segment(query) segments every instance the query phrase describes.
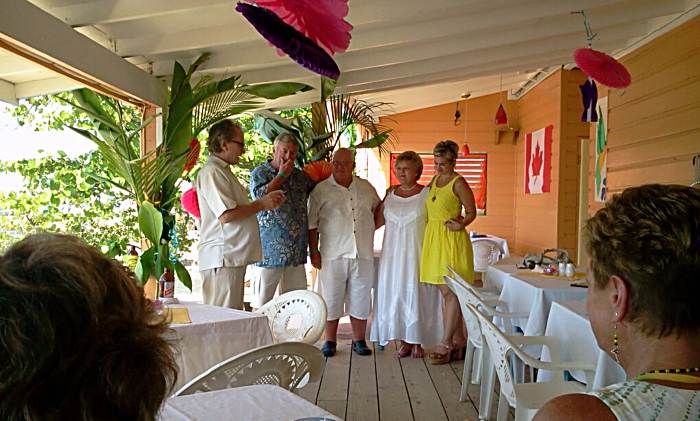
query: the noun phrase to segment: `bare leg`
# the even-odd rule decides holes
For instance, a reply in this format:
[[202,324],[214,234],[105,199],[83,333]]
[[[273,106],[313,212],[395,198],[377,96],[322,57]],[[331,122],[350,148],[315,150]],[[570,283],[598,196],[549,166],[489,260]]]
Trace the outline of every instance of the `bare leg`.
[[337,342],[337,332],[339,323],[339,319],[335,319],[337,320],[331,320],[326,322],[325,333],[325,340],[328,341]]
[[[351,325],[353,333],[353,339],[357,341],[358,340],[364,340],[365,338],[366,332],[367,320],[358,319],[350,316]],[[335,328],[337,329],[338,322],[336,320],[336,324]]]
[[446,285],[437,285],[442,294],[444,302],[444,330],[442,343],[451,345],[458,327],[461,316],[458,299]]

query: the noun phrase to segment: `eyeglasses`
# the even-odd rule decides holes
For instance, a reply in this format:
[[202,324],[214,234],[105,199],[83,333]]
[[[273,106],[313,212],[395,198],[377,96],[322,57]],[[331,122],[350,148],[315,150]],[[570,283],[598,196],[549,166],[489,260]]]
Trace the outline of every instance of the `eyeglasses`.
[[245,145],[244,142],[240,142],[232,139],[229,139],[229,142],[238,144],[242,149],[245,149]]

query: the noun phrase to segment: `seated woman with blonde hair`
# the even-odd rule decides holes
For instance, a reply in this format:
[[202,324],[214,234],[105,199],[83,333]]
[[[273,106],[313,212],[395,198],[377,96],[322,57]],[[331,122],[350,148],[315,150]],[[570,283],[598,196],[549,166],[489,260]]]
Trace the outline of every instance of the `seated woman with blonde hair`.
[[548,402],[536,415],[535,420],[700,420],[700,293],[700,190],[677,185],[648,185],[628,189],[616,196],[589,220],[584,231],[593,279],[589,281],[588,298],[588,314],[599,346],[619,362],[628,374],[628,381],[585,394],[562,395]]
[[158,317],[133,278],[120,263],[107,257],[75,237],[55,234],[30,235],[10,247],[0,258],[0,420],[153,420],[176,379],[177,371],[171,346],[163,336],[167,326],[162,317]]

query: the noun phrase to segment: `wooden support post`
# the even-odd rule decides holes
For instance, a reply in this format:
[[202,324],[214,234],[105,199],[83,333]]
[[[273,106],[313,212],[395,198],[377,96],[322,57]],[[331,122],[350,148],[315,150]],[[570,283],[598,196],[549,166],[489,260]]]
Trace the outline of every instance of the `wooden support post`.
[[[142,129],[140,136],[140,154],[143,156],[148,153],[155,150],[157,145],[157,125],[155,122]],[[157,299],[157,280],[151,276],[144,286],[144,293],[147,298],[152,299]],[[143,110],[143,119],[154,117],[157,112],[157,108],[154,106],[146,106]],[[142,238],[141,244],[142,250],[146,250],[150,246],[145,239]]]

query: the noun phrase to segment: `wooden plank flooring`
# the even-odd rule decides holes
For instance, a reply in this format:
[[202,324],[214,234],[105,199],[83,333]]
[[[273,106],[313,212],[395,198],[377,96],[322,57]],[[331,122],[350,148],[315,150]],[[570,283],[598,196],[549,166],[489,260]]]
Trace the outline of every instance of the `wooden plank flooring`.
[[[373,348],[372,356],[358,356],[351,352],[351,340],[339,339],[336,356],[328,358],[322,379],[299,390],[298,394],[309,401],[348,421],[399,421],[410,420],[451,421],[476,420],[478,416],[479,385],[469,385],[469,398],[464,402],[459,402],[463,361],[454,362],[448,365],[431,365],[428,359],[399,358],[393,357],[398,345],[392,342],[382,351]],[[495,419],[499,392],[495,392],[492,408],[491,419]],[[509,419],[513,419],[511,411]]]

